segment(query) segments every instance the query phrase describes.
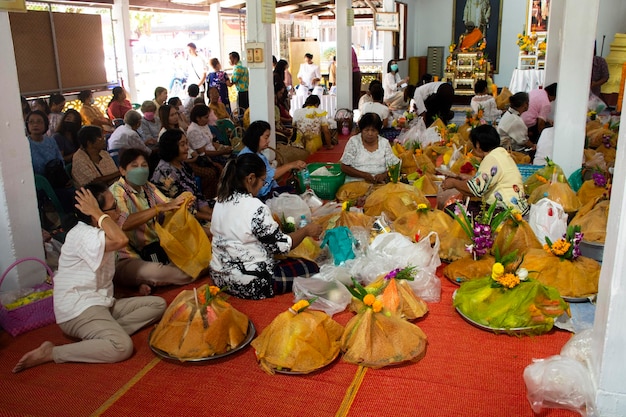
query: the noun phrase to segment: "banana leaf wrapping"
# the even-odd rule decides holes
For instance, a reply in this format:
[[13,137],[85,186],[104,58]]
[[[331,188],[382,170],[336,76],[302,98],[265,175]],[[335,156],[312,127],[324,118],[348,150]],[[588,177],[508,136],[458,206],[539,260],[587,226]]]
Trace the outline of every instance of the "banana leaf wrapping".
[[316,370],[332,362],[340,352],[340,339],[343,333],[343,327],[324,312],[308,309],[295,314],[288,310],[278,315],[261,333],[252,343],[260,366],[265,372],[271,375],[277,370],[282,370],[301,373],[308,373]]
[[407,184],[399,183],[388,183],[371,193],[367,198],[364,205],[364,214],[371,216],[379,216],[383,211],[387,213],[389,219],[393,221],[406,212],[413,211],[417,209],[418,204],[424,204],[429,205],[429,201],[420,190]]
[[341,341],[341,349],[344,353],[343,360],[357,365],[375,368],[396,364],[407,361],[419,361],[424,355],[426,350],[427,338],[424,332],[417,326],[395,315],[386,316],[384,311],[376,313],[368,307],[363,309],[347,323]]
[[544,184],[536,188],[532,193],[528,199],[529,204],[534,204],[545,197],[555,202],[560,204],[565,212],[570,213],[578,211],[581,206],[581,202],[567,182],[555,182]]
[[605,200],[601,197],[597,197],[583,206],[572,220],[570,224],[573,226],[579,225],[584,235],[584,240],[586,241],[598,243],[604,243],[606,239],[606,233],[608,221],[609,200]]
[[[383,275],[378,278],[365,287],[368,291],[377,291],[384,286],[383,290],[376,298],[382,302],[385,310],[392,314],[407,320],[412,320],[423,317],[428,311],[428,306],[420,297],[416,296],[412,289],[406,280],[402,279],[395,279],[385,280]],[[363,301],[353,298],[349,308],[355,312],[361,311],[364,307]]]
[[578,197],[580,201],[582,206],[584,206],[591,201],[603,196],[605,194],[609,194],[605,187],[600,187],[595,184],[594,180],[590,180],[584,181],[577,193],[577,197]]
[[597,261],[583,256],[580,256],[574,260],[570,260],[562,259],[549,253],[542,249],[530,249],[526,254],[520,266],[536,273],[532,276],[540,282],[546,285],[556,288],[562,296],[577,298],[589,296],[598,293],[598,284],[601,266]]
[[501,226],[498,231],[492,248],[491,253],[495,255],[495,248],[498,248],[501,255],[505,255],[517,251],[518,262],[529,249],[541,249],[543,245],[539,241],[529,224],[525,220],[515,221],[509,217]]
[[[206,307],[196,303],[194,292],[190,290],[184,290],[175,298],[166,311],[150,338],[150,345],[161,350],[182,361],[203,358],[225,353],[239,346],[246,337],[248,329],[248,317],[237,310],[219,296],[212,299]],[[207,286],[199,288],[198,293],[203,293]]]
[[355,200],[362,196],[364,196],[375,186],[365,181],[351,181],[341,185],[336,194],[336,199],[340,202]]
[[362,213],[342,210],[341,212],[328,214],[328,215],[317,217],[313,217],[313,222],[321,225],[324,230],[332,229],[339,226],[344,226],[349,228],[358,227],[362,227],[368,230],[372,228],[375,218]]
[[[398,232],[414,240],[416,235],[425,236],[433,230],[438,234],[440,240],[448,234],[456,222],[449,216],[442,211],[435,209],[424,211],[418,210],[405,213],[396,219],[393,224],[394,231]],[[445,250],[440,246],[440,257],[447,252],[448,248]],[[431,244],[435,243],[434,235],[431,239]]]
[[490,275],[493,266],[495,262],[495,258],[488,254],[476,260],[470,257],[457,260],[451,263],[444,268],[444,276],[454,283],[459,284],[469,281],[480,279],[485,276]]
[[552,330],[555,318],[561,315],[567,309],[567,305],[562,299],[557,289],[544,285],[540,282],[533,279],[529,279],[510,289],[499,287],[492,287],[493,280],[489,276],[465,283],[456,291],[453,304],[462,314],[479,324],[495,329],[512,330],[526,327],[530,333],[539,334]]

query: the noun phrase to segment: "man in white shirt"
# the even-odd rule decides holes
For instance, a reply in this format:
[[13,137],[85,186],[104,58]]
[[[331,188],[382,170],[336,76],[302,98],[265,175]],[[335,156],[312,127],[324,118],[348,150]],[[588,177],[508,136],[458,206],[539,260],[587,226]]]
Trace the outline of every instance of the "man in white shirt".
[[197,54],[196,47],[194,43],[187,44],[188,50],[188,64],[187,85],[194,84],[198,85],[201,93],[204,92],[204,86],[206,78],[207,73],[205,60]]
[[527,148],[535,149],[534,144],[529,140],[528,133],[528,129],[521,116],[528,108],[529,104],[529,97],[527,92],[519,92],[510,97],[510,107],[503,115],[497,127],[498,133],[501,139],[501,145],[506,148],[510,147],[513,151],[523,152]]
[[371,113],[375,113],[379,116],[383,123],[383,127],[389,127],[388,118],[389,120],[390,110],[383,102],[384,90],[380,84],[376,84],[370,88],[370,91],[373,101],[364,103],[362,107],[362,114]]
[[115,129],[108,141],[108,150],[114,150],[132,148],[140,149],[150,154],[152,151],[143,141],[137,131],[141,125],[142,117],[140,113],[134,110],[129,110],[124,117],[124,122],[125,124]]
[[313,63],[313,55],[309,53],[305,53],[305,62],[301,64],[297,76],[300,82],[301,87],[299,88],[305,87],[309,90],[313,88],[313,78],[321,79],[321,73],[319,68],[320,67]]

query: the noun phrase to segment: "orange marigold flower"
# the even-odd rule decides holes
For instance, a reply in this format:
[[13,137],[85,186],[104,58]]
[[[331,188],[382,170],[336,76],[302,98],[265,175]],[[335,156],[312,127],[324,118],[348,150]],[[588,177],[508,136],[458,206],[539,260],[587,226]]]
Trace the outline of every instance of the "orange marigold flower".
[[367,294],[363,299],[364,304],[370,306],[372,306],[376,300],[375,296],[372,294]]
[[211,295],[213,296],[217,295],[220,291],[220,288],[216,286],[209,286],[209,290]]
[[373,302],[372,309],[375,314],[376,313],[380,312],[382,310],[383,304],[381,301],[377,300]]
[[502,276],[495,279],[498,282],[502,285],[507,288],[513,288],[519,284],[520,283],[520,279],[516,275],[509,273],[507,273]]
[[522,221],[523,218],[521,214],[519,213],[514,213],[514,215],[513,216],[516,221]]
[[291,307],[290,309],[293,313],[297,313],[296,314],[305,309],[310,305],[308,300],[300,300]]

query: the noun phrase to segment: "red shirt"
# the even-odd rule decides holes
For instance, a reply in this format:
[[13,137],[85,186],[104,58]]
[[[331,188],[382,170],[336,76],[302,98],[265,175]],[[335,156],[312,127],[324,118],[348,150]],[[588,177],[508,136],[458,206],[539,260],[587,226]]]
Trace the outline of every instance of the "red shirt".
[[108,115],[111,120],[116,119],[123,119],[125,114],[130,110],[132,110],[132,106],[129,100],[125,99],[123,102],[115,101],[111,102],[107,110]]

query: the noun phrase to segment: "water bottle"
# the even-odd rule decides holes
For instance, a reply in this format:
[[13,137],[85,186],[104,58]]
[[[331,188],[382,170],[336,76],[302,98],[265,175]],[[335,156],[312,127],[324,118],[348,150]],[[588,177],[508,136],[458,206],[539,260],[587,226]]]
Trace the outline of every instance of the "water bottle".
[[299,227],[300,228],[305,228],[308,223],[307,218],[306,220],[306,215],[302,214],[300,218]]
[[311,188],[310,185],[310,173],[308,170],[308,168],[304,168],[302,171],[302,177],[304,189],[305,192]]

